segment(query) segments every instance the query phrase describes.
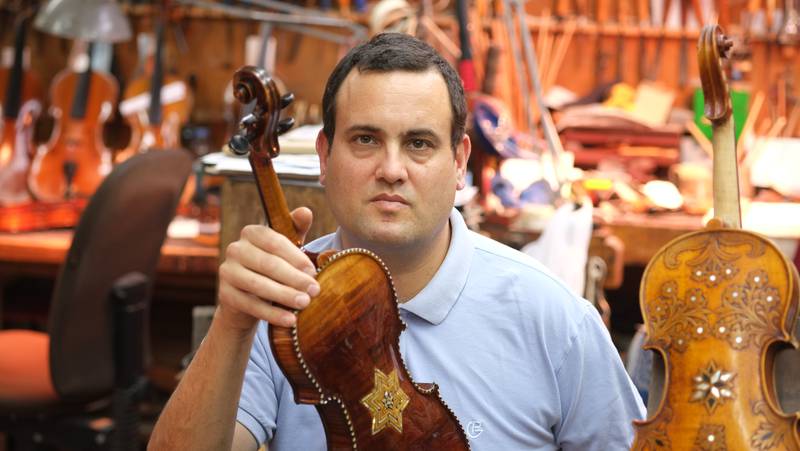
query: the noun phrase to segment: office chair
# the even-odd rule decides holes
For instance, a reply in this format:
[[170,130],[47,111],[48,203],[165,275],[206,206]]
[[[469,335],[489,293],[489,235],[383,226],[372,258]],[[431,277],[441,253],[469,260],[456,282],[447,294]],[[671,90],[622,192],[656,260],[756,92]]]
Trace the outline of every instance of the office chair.
[[24,330],[0,330],[0,431],[6,432],[15,451],[34,450],[46,445],[68,450],[101,449],[138,449],[136,403],[144,388],[148,343],[147,315],[152,281],[164,239],[191,168],[191,158],[185,151],[160,150],[138,155],[114,168],[91,198],[76,228],[71,245],[57,280],[51,302],[47,333]]

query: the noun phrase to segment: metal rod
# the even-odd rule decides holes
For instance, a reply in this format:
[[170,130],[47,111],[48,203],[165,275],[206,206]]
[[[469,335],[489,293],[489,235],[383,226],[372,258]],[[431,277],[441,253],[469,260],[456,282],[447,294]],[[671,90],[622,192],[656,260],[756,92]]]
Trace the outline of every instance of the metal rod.
[[[229,16],[263,22],[268,22],[285,29],[313,36],[341,44],[349,44],[363,40],[367,34],[366,28],[350,21],[342,19],[310,14],[275,13],[225,5],[203,0],[177,0],[177,3],[221,12]],[[346,29],[351,32],[353,36],[345,36],[320,30],[301,27],[301,25],[312,25]]]
[[268,8],[286,13],[292,13],[313,15],[319,12],[316,10],[295,5],[276,0],[238,0],[242,3]]

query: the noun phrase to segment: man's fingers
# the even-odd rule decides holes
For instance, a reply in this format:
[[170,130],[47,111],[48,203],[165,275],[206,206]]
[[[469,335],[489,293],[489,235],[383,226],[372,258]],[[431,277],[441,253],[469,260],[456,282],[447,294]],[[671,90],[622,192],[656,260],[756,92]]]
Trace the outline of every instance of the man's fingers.
[[[308,257],[290,240],[265,226],[251,225],[242,230],[241,239],[229,245],[226,251],[226,257],[219,269],[220,286],[219,291],[220,304],[231,307],[231,311],[239,312],[242,316],[264,320],[271,324],[283,326],[292,326],[296,320],[295,315],[289,310],[302,309],[308,305],[312,297],[319,293],[319,284],[315,279],[316,269]],[[310,226],[312,215],[309,209],[297,209],[293,214],[293,218],[298,226],[298,230],[305,234]],[[239,321],[247,326],[246,321]]]
[[244,313],[252,317],[263,320],[273,325],[285,327],[292,327],[296,322],[296,318],[294,314],[286,309],[270,303],[253,295],[243,291],[227,283],[220,283],[219,295],[220,301],[232,307],[237,311]]
[[318,294],[318,284],[312,274],[316,274],[304,258],[298,261],[302,268],[295,267],[286,260],[276,255],[270,254],[262,251],[254,245],[246,241],[241,241],[231,244],[228,249],[227,257],[254,272],[265,276],[281,284],[289,286],[299,291],[314,295]]
[[299,290],[283,284],[257,273],[235,262],[227,262],[220,266],[220,279],[238,289],[249,293],[259,298],[273,302],[292,309],[301,309],[307,306],[310,301],[310,295],[307,289]]
[[[292,266],[312,276],[316,274],[316,269],[311,261],[300,248],[296,246],[287,238],[264,226],[246,226],[242,231],[242,241],[246,241],[251,243],[262,251],[279,257],[285,260]],[[238,243],[232,243],[232,247]],[[231,252],[230,245],[228,251]]]

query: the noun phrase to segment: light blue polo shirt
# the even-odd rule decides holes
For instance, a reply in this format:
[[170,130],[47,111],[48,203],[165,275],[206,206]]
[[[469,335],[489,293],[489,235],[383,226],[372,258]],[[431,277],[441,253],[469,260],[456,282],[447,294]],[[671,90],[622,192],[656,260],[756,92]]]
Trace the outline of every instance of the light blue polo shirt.
[[[438,383],[442,398],[458,417],[474,451],[553,450],[628,450],[633,438],[632,420],[644,418],[645,409],[596,310],[586,301],[576,297],[538,262],[521,253],[469,230],[455,208],[449,217],[453,232],[447,256],[430,283],[416,297],[400,305],[401,316],[408,326],[400,338],[401,353],[414,381]],[[316,409],[310,405],[296,405],[289,385],[271,354],[265,322],[257,331],[246,372],[237,418],[260,442],[268,442],[270,451],[326,450],[324,430]],[[314,251],[340,247],[338,234],[329,234],[306,246]]]

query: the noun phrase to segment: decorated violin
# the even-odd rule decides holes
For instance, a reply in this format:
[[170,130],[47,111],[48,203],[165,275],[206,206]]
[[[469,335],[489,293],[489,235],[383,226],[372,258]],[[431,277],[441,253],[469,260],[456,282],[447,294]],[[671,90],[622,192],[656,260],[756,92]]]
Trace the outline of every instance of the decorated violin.
[[654,414],[648,420],[635,422],[634,450],[800,450],[800,414],[785,414],[776,395],[774,364],[779,351],[796,349],[795,323],[798,315],[798,272],[771,241],[755,233],[741,230],[738,181],[731,101],[721,61],[732,44],[717,26],[706,26],[700,34],[698,58],[705,101],[705,113],[713,125],[713,163],[714,217],[704,230],[686,235],[670,242],[655,255],[645,270],[640,293],[640,301],[648,337],[644,347],[660,354],[664,369],[664,387]]
[[0,122],[0,206],[5,206],[23,204],[31,201],[27,185],[27,177],[33,152],[33,133],[36,120],[41,110],[41,104],[39,100],[41,88],[38,77],[31,70],[25,70],[23,62],[27,27],[33,12],[29,10],[18,15],[15,21],[14,61],[10,69],[0,68],[0,88],[4,88],[1,108],[2,114],[2,122]]
[[92,70],[91,43],[87,52],[88,62],[86,69],[80,74],[68,68],[57,75],[51,86],[51,112],[57,121],[48,144],[38,149],[32,164],[28,182],[31,192],[38,200],[50,202],[79,197],[88,197],[92,195],[104,177],[111,171],[111,155],[102,138],[103,124],[109,117],[117,100],[118,88],[116,81],[104,73]]
[[[442,401],[434,384],[418,384],[411,380],[399,350],[399,337],[405,326],[400,318],[396,294],[387,268],[375,254],[365,249],[350,249],[310,256],[318,268],[317,278],[321,291],[306,308],[298,312],[296,325],[290,328],[270,326],[269,337],[273,354],[293,389],[296,403],[315,405],[323,423],[329,450],[467,450],[469,446],[465,435],[453,412]],[[280,120],[280,111],[293,101],[291,93],[281,97],[275,84],[260,67],[246,66],[235,72],[233,83],[236,99],[243,104],[255,101],[253,111],[241,120],[239,133],[232,138],[229,145],[235,153],[248,154],[269,226],[301,246],[271,160],[279,154],[278,135],[292,127],[293,119]]]

